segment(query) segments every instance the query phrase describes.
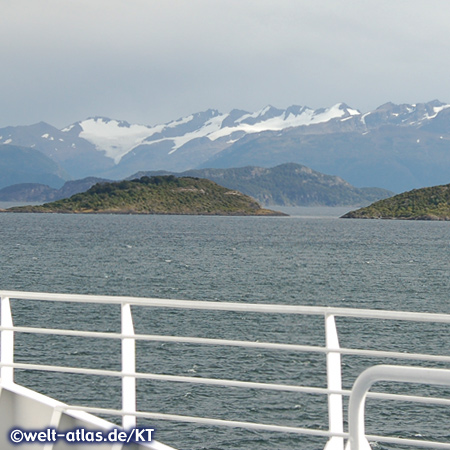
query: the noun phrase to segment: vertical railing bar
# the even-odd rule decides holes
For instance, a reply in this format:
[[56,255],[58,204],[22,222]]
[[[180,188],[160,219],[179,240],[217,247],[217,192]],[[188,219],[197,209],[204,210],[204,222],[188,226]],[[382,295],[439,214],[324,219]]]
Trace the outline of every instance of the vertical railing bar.
[[[328,393],[328,407],[329,429],[329,433],[343,433],[343,409],[342,394]],[[341,358],[341,354],[337,351],[328,351],[326,356],[327,376],[327,389],[342,391]],[[338,334],[334,315],[330,314],[325,314],[325,332],[326,346],[327,350],[340,350]],[[325,446],[325,450],[344,450],[344,440],[342,437],[334,436],[330,438]]]
[[[0,353],[0,362],[7,364],[14,364],[14,330],[2,330],[0,333],[1,340]],[[0,300],[1,302],[1,325],[5,327],[13,327],[13,321],[9,297],[4,297],[2,296]],[[1,367],[0,371],[0,375],[3,383],[14,382],[14,367]]]
[[[136,427],[136,416],[132,413],[136,413],[136,378],[133,376],[124,376],[122,379],[122,408],[125,413],[130,413],[123,416],[122,423],[123,428],[127,430]],[[122,349],[122,372],[129,374],[130,373],[135,373],[136,369],[136,361],[135,338],[122,338]],[[122,334],[135,335],[133,321],[130,304],[125,303],[121,305],[121,324]]]
[[[49,426],[54,429],[58,429],[58,427],[60,423],[63,412],[62,410],[58,408],[54,408],[51,416]],[[43,450],[54,450],[54,448],[56,444],[55,442],[46,442],[44,446]]]

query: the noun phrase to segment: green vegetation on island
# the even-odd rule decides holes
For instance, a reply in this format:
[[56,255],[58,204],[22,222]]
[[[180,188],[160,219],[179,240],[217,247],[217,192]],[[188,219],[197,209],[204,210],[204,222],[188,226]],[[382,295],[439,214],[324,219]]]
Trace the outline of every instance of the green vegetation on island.
[[8,212],[59,213],[105,213],[128,214],[172,214],[213,215],[284,215],[284,214],[262,208],[254,199],[239,192],[225,188],[209,180],[189,177],[178,178],[174,176],[155,176],[125,181],[106,183],[97,183],[84,193],[76,194],[69,198],[37,206],[9,207]]
[[450,184],[412,190],[395,196],[390,198],[378,201],[369,206],[345,214],[342,218],[388,219],[419,220],[440,220],[445,221],[450,220]]
[[377,200],[384,199],[395,194],[382,188],[357,188],[351,185],[340,177],[320,173],[300,164],[290,163],[285,163],[272,168],[267,168],[251,166],[237,168],[213,169],[198,169],[177,173],[138,172],[133,178],[142,176],[167,175],[198,177],[208,179],[228,188],[237,190],[254,198],[264,206],[339,206],[343,205],[366,206]]

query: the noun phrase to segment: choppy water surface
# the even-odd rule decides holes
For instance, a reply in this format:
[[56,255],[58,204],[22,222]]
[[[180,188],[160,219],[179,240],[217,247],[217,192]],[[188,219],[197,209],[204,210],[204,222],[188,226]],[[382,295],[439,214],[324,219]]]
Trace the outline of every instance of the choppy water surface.
[[[449,223],[345,220],[324,216],[323,209],[284,218],[82,215],[0,214],[1,289],[248,302],[334,306],[450,313],[450,227]],[[216,388],[161,382],[139,381],[139,408],[163,412],[327,429],[326,399],[318,396]],[[284,383],[296,383],[325,387],[324,356],[210,347],[203,349],[188,344],[138,343],[138,369],[161,373]],[[136,331],[148,333],[263,340],[324,345],[323,319],[283,317],[224,313],[159,310],[144,311],[136,308]],[[150,422],[157,430],[157,439],[183,449],[314,449],[323,447],[324,440],[299,436],[202,427],[168,422]],[[363,321],[338,321],[342,346],[377,348],[389,350],[449,354],[449,327],[425,325],[406,326],[397,322],[380,322],[376,328]],[[120,369],[120,344],[59,337],[55,338],[22,335],[16,338],[17,361],[44,361],[50,364],[79,364],[83,366]],[[16,324],[118,331],[120,321],[119,308],[16,301],[13,306]],[[445,437],[449,415],[448,409],[436,408],[431,411],[422,406],[406,407],[398,412],[390,402],[376,403],[370,400],[367,424],[368,433],[391,432],[396,435]],[[64,401],[87,402],[95,406],[120,407],[120,382],[89,377],[18,372],[16,379]],[[356,371],[377,361],[344,357],[344,387],[350,388]]]

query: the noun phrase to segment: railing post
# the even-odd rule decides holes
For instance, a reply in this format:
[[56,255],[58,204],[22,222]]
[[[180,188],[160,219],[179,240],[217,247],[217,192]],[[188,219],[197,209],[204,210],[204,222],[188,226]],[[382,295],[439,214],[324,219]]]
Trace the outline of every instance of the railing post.
[[[342,395],[329,393],[328,398],[329,431],[333,433],[343,433],[343,416]],[[331,390],[342,390],[341,371],[341,356],[339,352],[334,352],[328,351],[326,356],[327,370],[327,387]],[[328,350],[339,350],[340,347],[339,342],[337,329],[334,315],[326,314],[325,319],[326,346]],[[344,450],[344,438],[337,436],[332,436],[328,441],[324,450]]]
[[[13,364],[14,360],[14,332],[11,330],[1,330],[1,336],[0,359],[2,363]],[[1,297],[1,326],[6,327],[13,327],[13,322],[9,297]],[[1,367],[0,375],[3,383],[14,382],[14,367]]]
[[[132,413],[136,412],[136,380],[134,376],[124,376],[122,379],[122,408],[124,412],[130,413],[123,416],[122,424],[124,429],[128,429],[136,427],[136,416]],[[134,373],[136,369],[135,340],[134,338],[122,338],[122,373]],[[122,304],[121,309],[121,326],[122,334],[134,335],[134,330],[133,321],[130,304]]]
[[450,386],[450,370],[446,369],[425,368],[417,367],[385,365],[378,365],[370,367],[362,372],[357,378],[353,386],[350,397],[348,414],[349,420],[349,440],[347,450],[370,450],[371,448],[365,436],[365,401],[368,391],[375,382],[382,381],[398,382],[441,385],[446,386]]

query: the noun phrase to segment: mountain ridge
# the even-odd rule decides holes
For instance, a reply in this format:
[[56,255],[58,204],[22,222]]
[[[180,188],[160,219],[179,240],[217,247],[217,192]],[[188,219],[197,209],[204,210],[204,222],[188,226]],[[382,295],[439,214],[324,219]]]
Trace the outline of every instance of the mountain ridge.
[[341,178],[317,172],[305,166],[293,163],[287,163],[270,168],[251,166],[227,169],[210,168],[206,169],[195,169],[177,173],[165,171],[142,171],[132,175],[128,179],[138,178],[142,176],[167,175],[174,175],[178,177],[198,177],[208,179],[228,188],[237,190],[254,198],[263,205],[268,206],[330,206],[353,205],[366,205],[376,200],[387,198],[395,193],[377,188],[356,188]]
[[59,188],[64,184],[64,180],[68,175],[57,163],[37,150],[32,148],[8,144],[0,145],[0,189],[12,184],[28,182],[46,184],[50,184]]
[[[141,170],[167,170],[175,172],[207,167],[226,168],[250,165],[270,167],[289,162],[303,164],[317,171],[337,175],[358,187],[374,185],[398,192],[411,188],[443,183],[445,175],[450,169],[449,145],[450,139],[450,105],[436,100],[426,103],[396,105],[388,102],[372,111],[362,113],[342,102],[327,108],[312,109],[306,106],[293,105],[285,109],[278,109],[270,105],[254,113],[235,109],[225,114],[213,109],[192,114],[167,123],[152,126],[132,124],[122,120],[94,117],[79,121],[60,130],[42,122],[28,126],[0,128],[0,144],[13,144],[36,149],[54,161],[74,179],[92,176],[119,180]],[[421,170],[423,158],[427,160],[424,175]],[[419,143],[420,153],[414,152]],[[388,168],[389,177],[383,176]],[[394,138],[390,130],[396,130]],[[428,145],[421,144],[426,140]]]
[[[227,188],[239,191],[254,198],[264,206],[314,206],[367,205],[374,201],[394,195],[394,193],[377,188],[356,188],[338,177],[323,174],[312,170],[305,166],[291,163],[269,168],[250,166],[241,168],[223,169],[207,169],[191,170],[179,173],[164,171],[142,171],[129,176],[127,180],[139,179],[143,176],[173,175],[177,177],[192,177],[208,179]],[[93,177],[89,177],[79,180],[68,181],[59,189],[55,189],[48,186],[33,184],[23,184],[10,186],[0,190],[0,201],[41,202],[56,201],[87,190],[96,183],[112,182],[110,180]]]

